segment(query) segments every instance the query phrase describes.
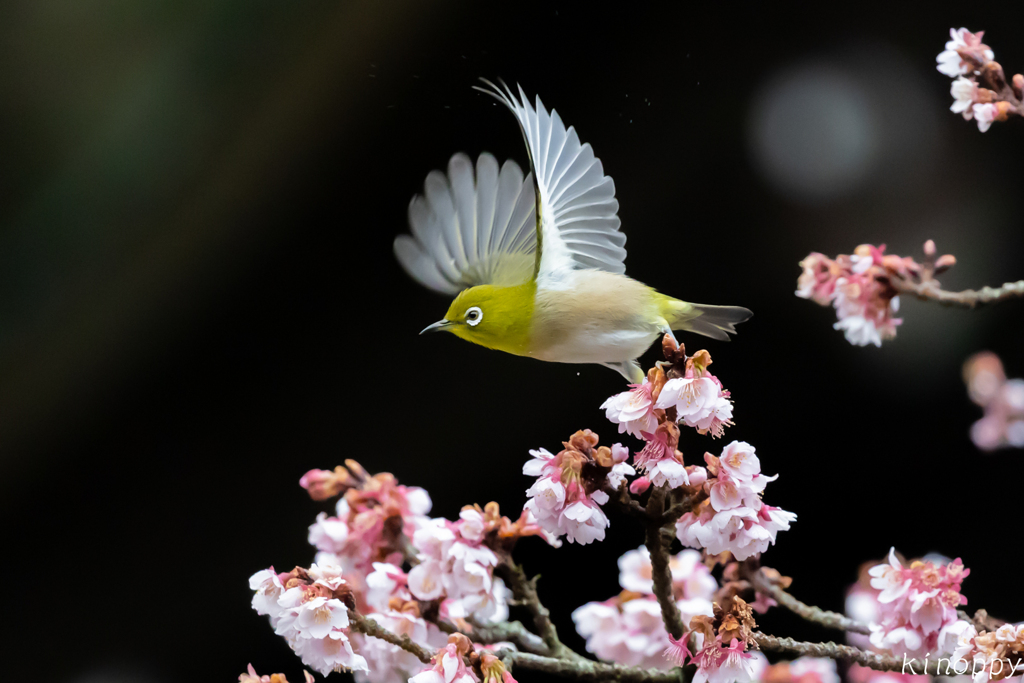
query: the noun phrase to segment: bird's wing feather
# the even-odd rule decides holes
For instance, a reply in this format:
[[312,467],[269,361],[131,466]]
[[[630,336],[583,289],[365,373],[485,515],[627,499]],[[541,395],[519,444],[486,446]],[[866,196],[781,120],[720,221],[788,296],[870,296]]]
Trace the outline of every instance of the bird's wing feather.
[[536,242],[534,211],[534,184],[531,177],[524,177],[516,162],[508,161],[499,169],[496,159],[488,153],[480,154],[475,167],[468,156],[459,152],[450,159],[447,174],[436,170],[427,175],[424,185],[424,194],[415,196],[410,203],[408,214],[412,234],[398,236],[393,244],[396,256],[409,275],[428,288],[447,294],[455,294],[468,287],[483,284],[512,285],[528,281],[534,273]]
[[574,127],[566,128],[556,111],[548,112],[538,96],[533,107],[520,86],[518,98],[507,86],[501,88],[482,78],[488,88],[476,88],[502,101],[516,116],[527,144],[536,188],[537,219],[536,230],[540,248],[536,266],[536,277],[540,285],[557,286],[568,270],[585,268],[624,273],[626,235],[621,232],[613,179],[604,174],[602,165],[589,144],[581,144]]

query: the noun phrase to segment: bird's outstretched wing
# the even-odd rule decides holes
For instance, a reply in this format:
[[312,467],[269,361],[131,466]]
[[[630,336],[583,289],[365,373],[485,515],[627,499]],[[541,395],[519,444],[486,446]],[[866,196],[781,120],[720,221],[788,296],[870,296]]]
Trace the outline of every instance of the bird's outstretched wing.
[[613,179],[604,174],[602,165],[589,144],[582,144],[573,127],[566,128],[556,111],[548,112],[538,96],[533,107],[520,86],[518,98],[505,84],[501,88],[482,78],[487,87],[476,88],[502,101],[516,115],[527,144],[536,188],[536,224],[537,240],[540,246],[535,275],[539,285],[557,288],[567,271],[574,269],[597,269],[624,274],[626,236],[621,231]]
[[500,169],[495,158],[487,153],[480,154],[475,167],[468,156],[459,152],[450,159],[447,175],[437,169],[428,174],[424,184],[424,195],[416,195],[410,203],[408,214],[412,235],[400,235],[395,239],[394,250],[397,258],[409,275],[428,288],[447,294],[455,294],[468,287],[484,284],[513,285],[528,281],[534,274],[536,245],[534,184],[531,177],[525,177],[516,162],[507,161]]

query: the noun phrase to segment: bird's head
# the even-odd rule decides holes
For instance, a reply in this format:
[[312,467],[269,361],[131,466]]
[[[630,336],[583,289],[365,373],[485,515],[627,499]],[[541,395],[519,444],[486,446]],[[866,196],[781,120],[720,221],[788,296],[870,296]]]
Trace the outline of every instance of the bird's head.
[[532,312],[532,294],[524,287],[501,287],[490,285],[481,285],[464,290],[453,301],[443,319],[427,327],[421,332],[448,331],[463,339],[489,348],[521,353],[520,346],[525,343],[525,338]]

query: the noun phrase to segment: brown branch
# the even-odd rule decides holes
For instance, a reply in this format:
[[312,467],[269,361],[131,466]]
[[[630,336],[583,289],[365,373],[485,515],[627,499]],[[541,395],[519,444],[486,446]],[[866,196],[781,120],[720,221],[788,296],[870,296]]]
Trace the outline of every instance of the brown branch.
[[914,282],[893,274],[889,279],[893,287],[901,293],[913,294],[918,298],[924,300],[932,300],[945,305],[957,305],[972,308],[978,305],[997,302],[1012,298],[1024,297],[1024,280],[1004,284],[999,288],[984,287],[979,290],[965,290],[958,292],[952,292],[941,289],[936,279],[928,279],[921,282]]
[[646,525],[645,543],[649,551],[652,567],[653,590],[659,604],[667,631],[676,639],[681,638],[685,629],[679,610],[674,598],[669,553],[663,538],[663,525],[662,521],[666,491],[663,487],[656,487],[652,491],[647,504],[647,512],[650,518]]
[[413,654],[426,664],[430,663],[434,653],[412,641],[408,635],[399,636],[381,626],[376,622],[362,615],[354,610],[349,610],[348,614],[352,629],[369,636],[381,639]]
[[582,658],[569,660],[544,657],[528,653],[503,651],[499,656],[509,669],[513,667],[526,670],[537,671],[575,680],[596,682],[613,681],[620,683],[686,683],[681,669],[677,668],[666,671],[598,662]]
[[511,557],[506,556],[503,561],[497,568],[501,576],[512,590],[513,594],[530,613],[533,620],[535,629],[552,655],[558,658],[582,659],[579,655],[565,645],[559,640],[556,627],[551,620],[549,610],[541,603],[536,589],[537,575],[532,579],[527,579],[525,572],[521,566],[515,564]]
[[625,513],[643,520],[647,520],[649,516],[647,510],[631,495],[626,482],[622,482],[612,499],[616,506]]
[[550,656],[551,650],[541,637],[531,632],[519,621],[506,622],[487,624],[471,621],[473,629],[470,633],[465,634],[477,643],[490,644],[501,642],[511,642],[520,650],[539,655]]
[[[917,674],[926,673],[935,676],[943,676],[950,675],[950,658],[920,661],[915,659],[901,659],[891,655],[884,655],[867,651],[851,646],[837,644],[833,642],[819,643],[802,642],[789,638],[781,638],[754,631],[752,636],[762,650],[817,657],[826,657],[837,660],[856,663],[876,670],[887,671],[898,671]],[[946,662],[947,666],[944,673],[940,673],[942,660]]]
[[840,614],[803,603],[787,593],[782,588],[768,580],[760,570],[749,570],[744,572],[757,591],[769,596],[782,606],[803,618],[826,627],[863,634],[871,634],[870,629],[867,625]]
[[963,610],[957,610],[957,614],[961,619],[972,623],[978,632],[985,631],[995,631],[1006,622],[990,616],[985,609],[980,609],[975,612],[973,617]]

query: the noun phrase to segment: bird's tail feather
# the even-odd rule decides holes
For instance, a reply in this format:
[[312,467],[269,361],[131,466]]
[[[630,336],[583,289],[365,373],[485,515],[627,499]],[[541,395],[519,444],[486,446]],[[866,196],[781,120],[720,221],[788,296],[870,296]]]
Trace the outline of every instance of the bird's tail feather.
[[752,312],[746,308],[734,306],[720,306],[696,304],[674,300],[666,317],[672,330],[681,330],[693,332],[716,339],[729,341],[729,334],[736,334],[735,325],[747,320],[752,316]]

